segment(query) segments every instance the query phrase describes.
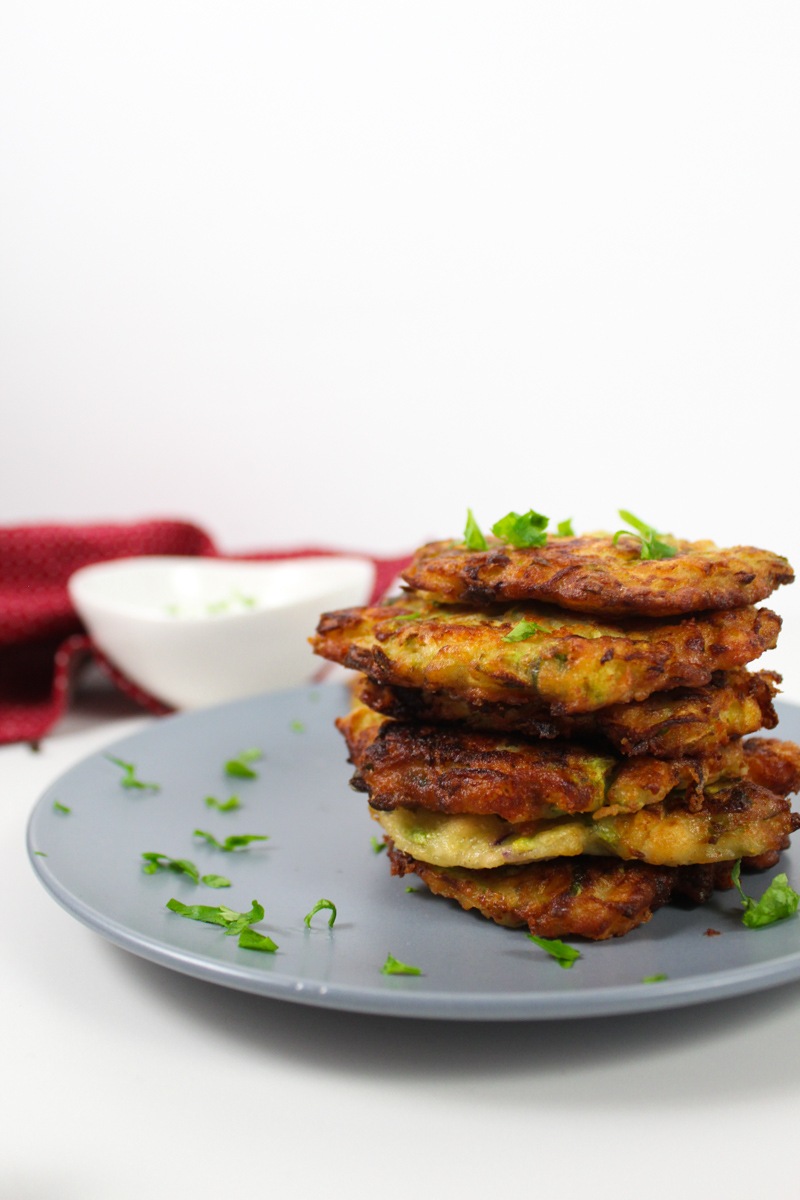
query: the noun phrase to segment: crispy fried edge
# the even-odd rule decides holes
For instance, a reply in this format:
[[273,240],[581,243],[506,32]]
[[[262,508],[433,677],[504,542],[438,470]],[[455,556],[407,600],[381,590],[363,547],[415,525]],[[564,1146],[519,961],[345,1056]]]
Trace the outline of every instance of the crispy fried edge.
[[677,550],[675,557],[642,561],[638,543],[631,538],[615,546],[611,537],[552,538],[542,547],[516,548],[493,539],[487,551],[475,551],[453,541],[430,543],[418,549],[402,576],[409,586],[449,602],[480,604],[528,599],[548,602],[577,611],[620,615],[634,613],[659,616],[735,608],[759,602],[780,586],[794,582],[794,572],[786,558],[754,547],[710,548],[707,542],[694,543],[672,540]]

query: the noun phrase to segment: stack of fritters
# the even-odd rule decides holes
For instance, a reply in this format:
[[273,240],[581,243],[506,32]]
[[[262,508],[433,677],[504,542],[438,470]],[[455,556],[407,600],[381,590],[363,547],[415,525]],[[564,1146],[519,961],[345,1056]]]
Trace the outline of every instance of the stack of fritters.
[[794,575],[786,559],[752,548],[718,549],[711,544],[668,540],[675,556],[642,560],[638,541],[601,536],[548,538],[544,546],[516,548],[492,539],[482,552],[454,542],[428,544],[418,552],[403,576],[409,591],[385,605],[324,614],[313,643],[318,654],[362,673],[353,712],[338,721],[356,770],[352,786],[368,794],[372,816],[382,825],[394,873],[416,872],[431,889],[506,925],[524,925],[545,938],[574,934],[600,939],[623,934],[645,921],[676,892],[702,902],[718,887],[729,887],[735,861],[756,869],[774,865],[799,822],[785,797],[800,786],[800,750],[792,743],[746,736],[778,724],[772,702],[781,678],[770,671],[749,671],[746,666],[775,646],[781,622],[771,610],[753,606]]

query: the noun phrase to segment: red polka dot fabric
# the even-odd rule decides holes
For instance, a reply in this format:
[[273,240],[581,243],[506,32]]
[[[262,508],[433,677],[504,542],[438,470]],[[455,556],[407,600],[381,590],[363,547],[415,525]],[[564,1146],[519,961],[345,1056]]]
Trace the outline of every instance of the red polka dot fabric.
[[[144,555],[183,555],[268,560],[342,553],[334,550],[314,548],[257,552],[234,556],[220,555],[210,536],[193,524],[174,520],[156,520],[127,525],[103,524],[80,526],[47,525],[0,529],[0,744],[40,740],[66,710],[78,669],[91,655],[119,689],[151,713],[164,714],[170,709],[126,679],[89,639],[69,600],[66,583],[73,572],[91,563]],[[397,559],[375,559],[376,581],[372,599],[380,597],[409,560],[409,556]]]

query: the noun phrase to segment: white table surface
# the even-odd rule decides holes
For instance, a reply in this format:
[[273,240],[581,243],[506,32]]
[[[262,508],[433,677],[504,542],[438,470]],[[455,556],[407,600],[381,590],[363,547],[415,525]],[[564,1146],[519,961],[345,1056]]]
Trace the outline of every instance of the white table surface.
[[5,1200],[137,1200],[144,1196],[404,1197],[425,1192],[487,1196],[510,1186],[549,1200],[590,1195],[597,1198],[753,1197],[800,1195],[800,1171],[792,1155],[800,1111],[800,984],[725,1002],[645,1016],[566,1022],[491,1024],[396,1020],[323,1011],[243,994],[179,975],[113,947],[62,911],[40,887],[27,860],[23,838],[28,814],[40,792],[67,766],[147,721],[119,705],[71,714],[37,754],[24,744],[0,749],[0,826],[4,851],[1,985],[3,1103],[0,1196]]

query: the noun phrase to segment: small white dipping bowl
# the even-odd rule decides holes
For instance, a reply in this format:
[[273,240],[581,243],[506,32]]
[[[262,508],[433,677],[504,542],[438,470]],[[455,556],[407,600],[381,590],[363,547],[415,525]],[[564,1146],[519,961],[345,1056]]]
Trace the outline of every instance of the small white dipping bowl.
[[95,564],[75,571],[68,583],[71,600],[96,644],[127,677],[158,699],[176,708],[199,708],[254,694],[297,686],[311,679],[320,665],[307,642],[323,611],[368,602],[376,571],[370,560],[339,556],[306,558],[263,563],[165,556],[131,558]]

